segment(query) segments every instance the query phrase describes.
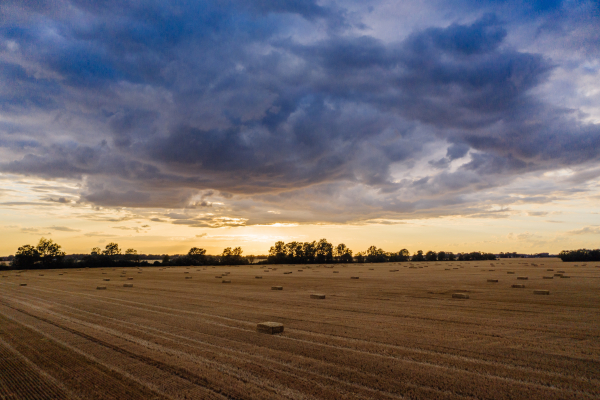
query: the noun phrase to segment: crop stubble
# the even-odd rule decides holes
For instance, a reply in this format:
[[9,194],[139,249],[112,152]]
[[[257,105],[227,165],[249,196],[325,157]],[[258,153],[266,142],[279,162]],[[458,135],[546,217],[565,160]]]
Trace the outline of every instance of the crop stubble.
[[[0,338],[64,385],[63,389],[42,378],[58,395],[53,398],[67,398],[74,393],[83,398],[101,398],[109,385],[115,398],[118,390],[129,390],[140,398],[376,398],[598,398],[600,362],[598,290],[594,284],[600,276],[599,270],[544,260],[542,268],[523,264],[522,260],[500,260],[492,272],[472,267],[477,263],[460,262],[461,270],[444,271],[458,263],[429,264],[427,269],[404,269],[389,275],[391,264],[347,266],[348,276],[363,272],[359,283],[340,275],[276,275],[264,281],[256,280],[257,267],[235,267],[236,282],[225,286],[214,280],[214,271],[199,271],[191,286],[180,284],[181,267],[162,271],[147,267],[134,288],[124,289],[115,272],[105,292],[94,290],[101,275],[97,270],[73,271],[68,277],[49,276],[40,278],[26,271],[30,285],[21,288],[13,276],[0,282],[0,327]],[[534,296],[531,290],[511,290],[509,280],[491,287],[485,281],[506,275],[507,269],[528,276],[530,289],[551,290],[550,296]],[[284,323],[285,333],[274,336],[257,334],[256,323],[269,320]],[[543,281],[543,271],[552,264],[567,270],[572,280]],[[56,365],[72,363],[88,373],[59,375]],[[21,382],[37,374],[32,368],[15,368]],[[327,301],[314,303],[308,293],[327,293]],[[470,300],[452,301],[452,293],[468,292]],[[0,389],[4,391],[10,376],[0,371]],[[22,384],[19,398],[37,398]],[[271,292],[271,285],[286,285],[284,293]]]

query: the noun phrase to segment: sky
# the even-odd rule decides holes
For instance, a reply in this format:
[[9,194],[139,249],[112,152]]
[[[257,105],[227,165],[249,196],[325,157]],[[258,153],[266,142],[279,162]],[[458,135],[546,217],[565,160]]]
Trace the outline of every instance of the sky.
[[310,241],[325,238],[335,244],[344,243],[356,252],[375,245],[387,251],[410,250],[554,253],[567,249],[600,247],[600,4],[596,1],[450,1],[176,0],[53,0],[2,0],[0,10],[0,255],[14,254],[18,247],[46,237],[60,244],[67,253],[84,253],[113,241],[146,254],[184,253],[195,245],[217,255],[226,247],[241,246],[245,254],[266,254],[275,241]]

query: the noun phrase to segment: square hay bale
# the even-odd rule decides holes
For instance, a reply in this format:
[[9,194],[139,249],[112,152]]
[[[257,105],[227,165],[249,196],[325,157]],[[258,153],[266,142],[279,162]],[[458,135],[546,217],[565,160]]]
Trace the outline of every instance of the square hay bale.
[[25,283],[20,283],[20,286],[27,286],[27,284]]
[[133,287],[133,284],[131,283],[127,283],[123,284],[123,287]]
[[132,279],[134,278],[131,277],[127,278],[127,280],[134,280]]
[[537,295],[548,295],[550,294],[549,290],[534,290],[533,293]]
[[185,279],[192,279],[192,277],[190,276],[186,276]]
[[270,334],[276,334],[281,333],[285,330],[283,324],[275,322],[264,322],[262,323],[258,323],[257,326],[257,332],[261,333]]
[[487,279],[487,282],[493,283],[497,283],[498,281],[498,279]]
[[105,286],[97,286],[97,288],[95,289],[100,290],[105,290],[108,288]]
[[303,272],[303,270],[301,269],[299,269],[298,272]]
[[281,286],[273,286],[272,285],[271,290],[283,290],[283,287]]
[[369,270],[374,270],[374,268],[369,268]]
[[490,273],[491,272],[495,271],[495,269],[489,269]]
[[326,295],[324,294],[311,294],[310,297],[312,299],[325,299],[326,297]]
[[125,275],[121,275],[118,277],[127,277]]
[[110,281],[110,279],[106,278],[107,279],[103,279],[103,281]]
[[554,271],[554,269],[547,269],[547,271]]
[[222,279],[222,276],[220,275],[216,276],[215,277],[215,278],[220,279]]
[[270,270],[264,270],[264,272],[270,272]]
[[184,274],[189,274],[189,272],[187,271],[185,271]]
[[515,272],[513,271],[507,271],[507,274],[515,274]]
[[39,276],[44,276],[44,274],[39,274]]
[[553,276],[543,276],[543,279],[553,279]]
[[559,276],[564,279],[566,279],[570,278],[570,276],[564,275]]
[[231,283],[231,280],[222,280],[222,283]]
[[285,274],[292,274],[292,272],[290,271],[286,272],[283,273]]
[[452,270],[449,268],[445,268],[445,270],[450,271],[448,270]]
[[333,271],[333,273],[339,273],[339,271]]
[[528,277],[526,276],[519,276],[518,275],[517,280],[528,280]]
[[359,277],[357,276],[352,276],[351,279],[359,279]]
[[565,271],[559,271],[561,270],[557,271],[559,273],[565,273]]
[[255,276],[255,279],[262,279],[262,276]]
[[510,287],[515,288],[525,288],[525,285],[521,284],[514,284]]
[[469,299],[469,295],[465,293],[453,293],[452,296],[452,298],[465,299]]

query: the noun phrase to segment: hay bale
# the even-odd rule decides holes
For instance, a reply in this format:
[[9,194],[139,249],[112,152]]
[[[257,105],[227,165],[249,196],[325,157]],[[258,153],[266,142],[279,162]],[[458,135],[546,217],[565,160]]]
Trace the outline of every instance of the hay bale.
[[559,269],[558,273],[565,273],[565,271],[560,271]]
[[448,270],[452,270],[449,268],[445,268],[445,270],[450,271]]
[[310,297],[312,299],[325,299],[326,297],[326,295],[324,294],[311,294]]
[[562,273],[555,273],[554,276],[558,276],[559,277],[563,275]]
[[359,277],[357,276],[352,276],[351,279],[359,279]]
[[134,278],[131,277],[127,278],[127,280],[134,280],[132,279]]
[[498,281],[498,279],[487,279],[487,282],[493,283],[497,283]]
[[255,279],[262,279],[262,276],[255,276]]
[[333,273],[339,273],[339,271],[333,271]]
[[495,271],[495,269],[489,269],[490,273],[491,272]]
[[525,285],[521,284],[514,284],[510,287],[515,288],[525,288]]
[[548,295],[550,294],[549,290],[534,290],[533,293],[537,295]]
[[184,274],[189,274],[189,272],[187,271],[185,271]]
[[369,268],[369,270],[374,270],[374,268]]
[[125,275],[121,275],[118,277],[127,277]]
[[465,293],[453,293],[452,296],[452,298],[465,299],[469,299],[469,295]]
[[571,277],[569,276],[563,275],[559,276],[564,279],[567,279]]
[[528,280],[528,277],[526,276],[519,276],[518,275],[517,280]]
[[281,286],[273,286],[272,285],[271,290],[283,290],[283,287]]
[[304,272],[303,271],[302,269],[300,269],[296,271],[300,272]]
[[133,287],[133,284],[131,283],[127,283],[123,284],[123,287]]
[[270,270],[264,270],[264,272],[270,272]]
[[220,279],[222,279],[222,276],[220,275],[216,276],[215,277],[215,278]]
[[20,283],[20,286],[27,286],[27,284],[25,283]]
[[231,283],[231,280],[222,280],[222,283]]
[[515,274],[515,272],[513,271],[507,271],[507,274]]
[[257,326],[257,332],[261,333],[270,334],[276,334],[284,332],[284,328],[283,324],[274,322],[264,322],[262,323],[258,323]]
[[102,280],[104,281],[110,281],[110,279],[106,278],[104,279]]
[[44,274],[39,274],[39,276],[44,276]]
[[97,288],[95,289],[100,290],[105,290],[108,288],[105,286],[97,286]]
[[554,269],[547,269],[547,271],[554,271]]
[[192,279],[192,277],[191,276],[187,276],[187,277],[184,278],[186,279]]
[[283,273],[285,274],[292,274],[292,272],[290,271],[286,272]]
[[553,276],[543,276],[543,279],[553,279]]

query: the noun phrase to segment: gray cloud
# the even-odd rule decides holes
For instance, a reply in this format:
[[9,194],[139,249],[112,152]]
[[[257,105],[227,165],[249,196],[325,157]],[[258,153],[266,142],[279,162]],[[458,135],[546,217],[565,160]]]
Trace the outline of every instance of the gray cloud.
[[[583,120],[579,111],[548,103],[538,92],[559,68],[577,59],[561,40],[561,59],[544,52],[544,41],[560,32],[572,39],[581,34],[569,5],[558,2],[554,8],[514,1],[512,18],[506,19],[508,4],[463,2],[456,10],[464,15],[443,27],[432,25],[391,41],[373,36],[358,16],[333,3],[324,5],[311,1],[271,1],[184,3],[182,12],[129,1],[92,3],[73,0],[59,3],[7,1],[0,10],[0,79],[7,84],[0,89],[0,114],[18,122],[21,116],[32,122],[0,124],[0,151],[6,151],[0,171],[49,179],[72,179],[83,183],[78,202],[104,207],[161,208],[189,210],[151,220],[198,227],[239,226],[252,223],[333,221],[344,222],[459,214],[493,218],[507,213],[491,211],[491,204],[553,201],[553,194],[533,193],[520,200],[488,195],[488,190],[509,185],[516,177],[566,167],[579,169],[571,183],[581,184],[596,177],[600,143],[600,126]],[[519,33],[538,25],[534,46],[520,48]],[[578,47],[591,60],[598,56],[587,34]],[[82,13],[90,22],[85,29],[71,21]],[[51,195],[46,201],[69,204],[71,197]],[[56,32],[56,36],[43,35],[44,29]],[[268,213],[274,208],[286,211],[280,214]]]

